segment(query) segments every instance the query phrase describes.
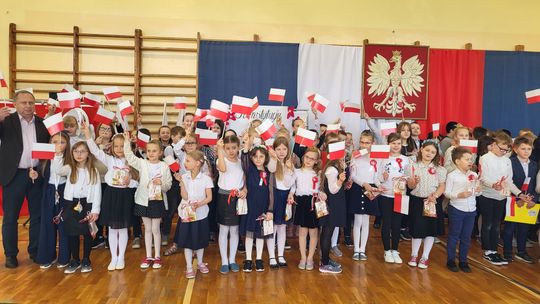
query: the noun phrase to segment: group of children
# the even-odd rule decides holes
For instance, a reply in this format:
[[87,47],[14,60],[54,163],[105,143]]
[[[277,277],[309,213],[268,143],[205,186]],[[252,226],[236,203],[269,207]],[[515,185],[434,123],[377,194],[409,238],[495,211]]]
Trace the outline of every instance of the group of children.
[[[447,267],[452,271],[471,272],[467,259],[474,227],[479,225],[484,259],[495,265],[506,265],[515,258],[532,264],[532,259],[526,252],[527,235],[533,228],[528,224],[504,222],[504,255],[497,254],[507,199],[513,199],[518,206],[534,207],[537,197],[536,180],[538,170],[535,160],[530,160],[534,138],[532,132],[525,132],[514,140],[503,131],[487,134],[487,130],[475,128],[474,138],[479,140],[478,152],[459,146],[460,140],[469,139],[469,129],[452,122],[447,125],[448,136],[420,141],[418,123],[399,122],[396,132],[383,138],[371,119],[367,118],[371,130],[362,131],[356,150],[351,134],[344,131],[328,132],[323,124],[313,147],[300,146],[293,137],[299,128],[305,128],[305,122],[298,118],[293,121],[291,133],[279,120],[273,144],[266,146],[256,129],[262,122],[255,119],[240,137],[218,120],[210,127],[219,137],[215,146],[199,146],[192,114],[187,113],[182,126],[160,128],[159,137],[142,146],[137,144],[137,131],[150,135],[146,128],[130,133],[114,133],[115,125],[100,125],[95,135],[93,129],[69,116],[65,118],[65,131],[51,136],[51,142],[57,147],[54,160],[42,161],[40,170],[30,172],[30,179],[42,175],[47,181],[43,202],[38,260],[42,268],[48,268],[55,263],[67,273],[92,271],[90,257],[93,237],[101,232],[97,224],[107,227],[110,253],[109,271],[124,269],[129,230],[133,226],[133,248],[141,236],[141,219],[144,226],[144,243],[146,251],[139,268],[162,268],[161,246],[167,244],[175,211],[179,214],[172,245],[163,252],[168,256],[183,250],[186,262],[186,278],[194,278],[197,271],[208,274],[209,268],[203,260],[204,251],[215,232],[221,258],[220,273],[264,271],[263,253],[266,242],[269,268],[288,267],[285,255],[288,227],[297,228],[300,255],[299,270],[312,270],[317,266],[322,273],[341,273],[342,265],[329,257],[343,255],[337,246],[341,228],[347,245],[353,248],[353,260],[367,261],[367,244],[371,219],[376,216],[375,225],[380,225],[385,262],[402,264],[399,245],[401,239],[411,239],[412,249],[407,265],[424,269],[429,267],[429,254],[438,237],[444,233],[445,209],[448,214]],[[345,141],[346,155],[339,159],[329,158],[329,145]],[[370,158],[373,144],[387,144],[390,148],[389,158]],[[246,259],[239,266],[236,255],[243,238]],[[171,158],[180,166],[173,171],[163,157]],[[84,241],[82,261],[79,252],[81,235]],[[517,254],[513,255],[514,234],[517,238]],[[315,265],[315,253],[319,250],[320,262]],[[456,247],[459,242],[459,259],[456,265]],[[193,269],[193,258],[197,258],[197,269]],[[253,264],[253,246],[256,252]]]

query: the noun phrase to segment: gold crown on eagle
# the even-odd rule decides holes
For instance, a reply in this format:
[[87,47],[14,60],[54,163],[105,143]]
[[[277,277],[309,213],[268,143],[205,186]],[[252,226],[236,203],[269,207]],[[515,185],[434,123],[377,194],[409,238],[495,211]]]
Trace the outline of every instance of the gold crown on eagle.
[[395,56],[401,56],[401,51],[395,50],[393,52],[392,50],[392,55]]

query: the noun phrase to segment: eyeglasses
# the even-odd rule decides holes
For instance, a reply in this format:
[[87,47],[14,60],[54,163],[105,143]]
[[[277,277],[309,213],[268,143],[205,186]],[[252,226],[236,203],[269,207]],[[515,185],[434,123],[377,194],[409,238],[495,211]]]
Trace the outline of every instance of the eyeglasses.
[[185,142],[185,145],[191,145],[196,144],[196,142]]
[[86,150],[73,150],[73,154],[84,154],[89,152]]
[[104,131],[108,132],[112,130],[111,128],[103,127],[98,128],[102,131]]
[[507,153],[511,150],[509,149],[507,149],[501,148],[497,143],[497,146],[501,152],[506,153]]
[[306,160],[317,161],[317,158],[315,158],[305,155],[304,157]]

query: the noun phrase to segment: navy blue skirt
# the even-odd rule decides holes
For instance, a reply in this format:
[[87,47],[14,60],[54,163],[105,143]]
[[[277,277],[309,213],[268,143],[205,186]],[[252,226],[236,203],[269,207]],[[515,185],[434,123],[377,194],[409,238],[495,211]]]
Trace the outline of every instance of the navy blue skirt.
[[115,229],[129,228],[131,225],[132,213],[133,215],[134,199],[135,189],[129,188],[119,188],[107,186],[103,193],[99,220],[99,224],[105,226]]
[[380,214],[378,203],[378,197],[373,200],[369,200],[364,193],[364,188],[353,182],[351,189],[349,191],[349,201],[348,199],[349,208],[348,209],[349,213],[358,214],[365,214],[375,216],[379,216]]
[[174,241],[178,248],[182,248],[196,250],[208,247],[209,235],[209,224],[208,217],[204,218],[204,219],[192,222],[186,223],[182,222],[180,218],[178,220]]
[[289,221],[285,221],[287,200],[289,192],[289,190],[280,190],[276,188],[274,188],[273,193],[274,197],[273,214],[273,218],[274,224],[279,225],[286,224],[290,222],[290,219]]

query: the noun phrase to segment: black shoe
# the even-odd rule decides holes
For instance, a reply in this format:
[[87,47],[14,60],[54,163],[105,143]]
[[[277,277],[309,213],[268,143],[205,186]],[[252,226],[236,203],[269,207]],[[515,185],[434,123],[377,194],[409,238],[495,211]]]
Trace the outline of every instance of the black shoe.
[[257,272],[263,272],[265,270],[263,260],[258,260],[258,258],[255,262],[255,267]]
[[284,249],[289,250],[291,249],[291,245],[288,243],[288,239],[287,241],[286,239]]
[[243,242],[239,242],[238,248],[238,252],[243,253],[245,253],[246,249],[245,251],[245,244]]
[[528,252],[520,252],[522,253],[517,253],[515,256],[516,259],[526,263],[532,264],[533,263],[533,259],[526,253]]
[[373,226],[374,229],[380,229],[381,225],[380,223],[374,223]]
[[252,272],[253,268],[253,265],[251,260],[245,260],[243,264],[243,272]]
[[5,267],[8,268],[14,269],[14,268],[18,267],[18,262],[16,257],[6,257]]
[[471,269],[468,264],[467,262],[460,262],[459,264],[459,268],[462,269],[460,270],[466,273],[471,273]]
[[458,272],[459,271],[457,265],[456,267],[455,261],[448,261],[447,263],[447,267],[450,271],[454,272]]
[[[278,264],[276,259],[274,258],[270,258],[269,263],[270,268],[273,269],[279,269],[280,265]],[[256,262],[256,264],[258,260],[259,261],[258,259]]]
[[495,254],[499,260],[502,266],[503,265],[508,265],[510,261],[511,260],[506,259],[506,258],[501,256],[501,255],[497,253]]
[[497,254],[493,253],[494,254],[487,254],[489,255],[483,254],[483,258],[489,262],[494,265],[500,266],[503,265],[503,261],[499,258]]
[[37,261],[36,255],[32,254],[30,254],[29,257],[32,262],[36,264],[39,264]]
[[503,257],[500,258],[504,261],[507,261],[509,263],[514,261],[513,256],[511,253],[507,254],[505,253]]
[[354,246],[353,242],[350,236],[345,236],[344,241],[344,243],[346,247],[350,248]]
[[411,239],[412,238],[407,229],[402,229],[400,232],[400,238],[405,241],[410,241]]
[[287,267],[288,265],[285,259],[283,258],[285,257],[280,256],[282,257],[278,257],[278,263],[279,267]]
[[92,245],[92,249],[96,249],[101,247],[104,246],[105,246],[106,242],[105,238],[101,236],[99,237],[98,237],[94,240]]

